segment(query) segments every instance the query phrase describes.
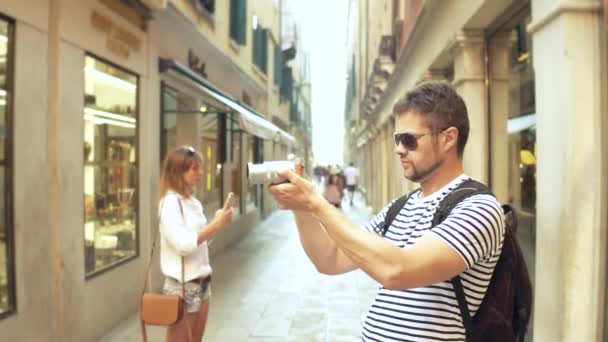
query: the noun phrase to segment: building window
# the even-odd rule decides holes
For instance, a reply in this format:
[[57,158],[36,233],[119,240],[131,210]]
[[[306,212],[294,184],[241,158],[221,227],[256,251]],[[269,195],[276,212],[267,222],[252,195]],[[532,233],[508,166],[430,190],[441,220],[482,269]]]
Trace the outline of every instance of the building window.
[[232,40],[241,45],[246,45],[247,12],[247,0],[230,0],[230,36]]
[[138,119],[138,76],[87,54],[85,58],[84,157],[84,202],[85,270],[87,277],[97,274],[138,255],[137,217],[138,181],[137,125]]
[[14,248],[12,218],[12,157],[10,151],[12,136],[12,104],[13,92],[12,81],[13,59],[13,37],[14,23],[0,16],[0,318],[15,311],[16,306],[15,295]]
[[195,0],[202,8],[210,14],[213,14],[215,10],[215,0]]
[[253,36],[253,63],[265,74],[267,74],[267,58],[268,60],[267,51],[267,29],[263,29],[260,25],[256,25],[252,32]]

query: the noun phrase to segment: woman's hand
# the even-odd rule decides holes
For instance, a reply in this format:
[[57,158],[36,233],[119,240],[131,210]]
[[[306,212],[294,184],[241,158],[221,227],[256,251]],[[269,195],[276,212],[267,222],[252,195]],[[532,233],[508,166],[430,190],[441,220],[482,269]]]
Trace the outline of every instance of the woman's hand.
[[223,226],[231,222],[232,221],[233,211],[233,207],[229,207],[225,209],[223,208],[216,211],[214,219],[217,220],[220,225]]

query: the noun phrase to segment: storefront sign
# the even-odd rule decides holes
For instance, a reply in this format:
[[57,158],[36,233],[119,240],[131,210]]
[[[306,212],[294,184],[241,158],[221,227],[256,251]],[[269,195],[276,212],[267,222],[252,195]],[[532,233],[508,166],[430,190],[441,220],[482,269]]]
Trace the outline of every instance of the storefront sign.
[[204,78],[207,78],[208,76],[205,70],[206,64],[200,60],[200,58],[194,54],[192,50],[188,50],[188,65],[190,69],[198,74]]
[[128,30],[120,26],[107,17],[94,10],[91,12],[91,22],[92,26],[106,34],[106,45],[109,50],[128,59],[131,51],[139,52],[141,49],[141,40],[134,34]]

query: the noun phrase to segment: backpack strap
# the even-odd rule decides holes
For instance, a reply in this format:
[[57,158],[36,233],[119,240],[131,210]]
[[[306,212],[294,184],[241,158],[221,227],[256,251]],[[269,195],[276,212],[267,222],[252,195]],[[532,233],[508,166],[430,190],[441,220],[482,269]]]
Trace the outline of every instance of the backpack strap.
[[[480,194],[488,194],[493,195],[485,185],[472,179],[469,179],[464,181],[447,195],[439,204],[437,209],[434,215],[431,227],[435,227],[446,219],[454,208],[462,201],[469,197]],[[471,341],[472,323],[472,318],[470,314],[460,276],[457,276],[450,280],[454,288],[465,330],[465,333],[467,341]]]
[[389,208],[382,227],[381,226],[380,236],[385,236],[390,226],[398,214],[405,205],[412,195],[421,189],[417,189],[397,199]]

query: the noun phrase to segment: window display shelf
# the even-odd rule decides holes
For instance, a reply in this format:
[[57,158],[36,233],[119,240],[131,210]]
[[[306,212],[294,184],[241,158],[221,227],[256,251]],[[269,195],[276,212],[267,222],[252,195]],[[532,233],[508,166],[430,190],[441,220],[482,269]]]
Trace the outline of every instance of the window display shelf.
[[88,54],[85,58],[85,84],[83,117],[84,121],[84,196],[85,272],[88,279],[129,259],[137,254],[136,199],[138,167],[137,158],[137,92],[138,76],[108,62],[99,59]]

